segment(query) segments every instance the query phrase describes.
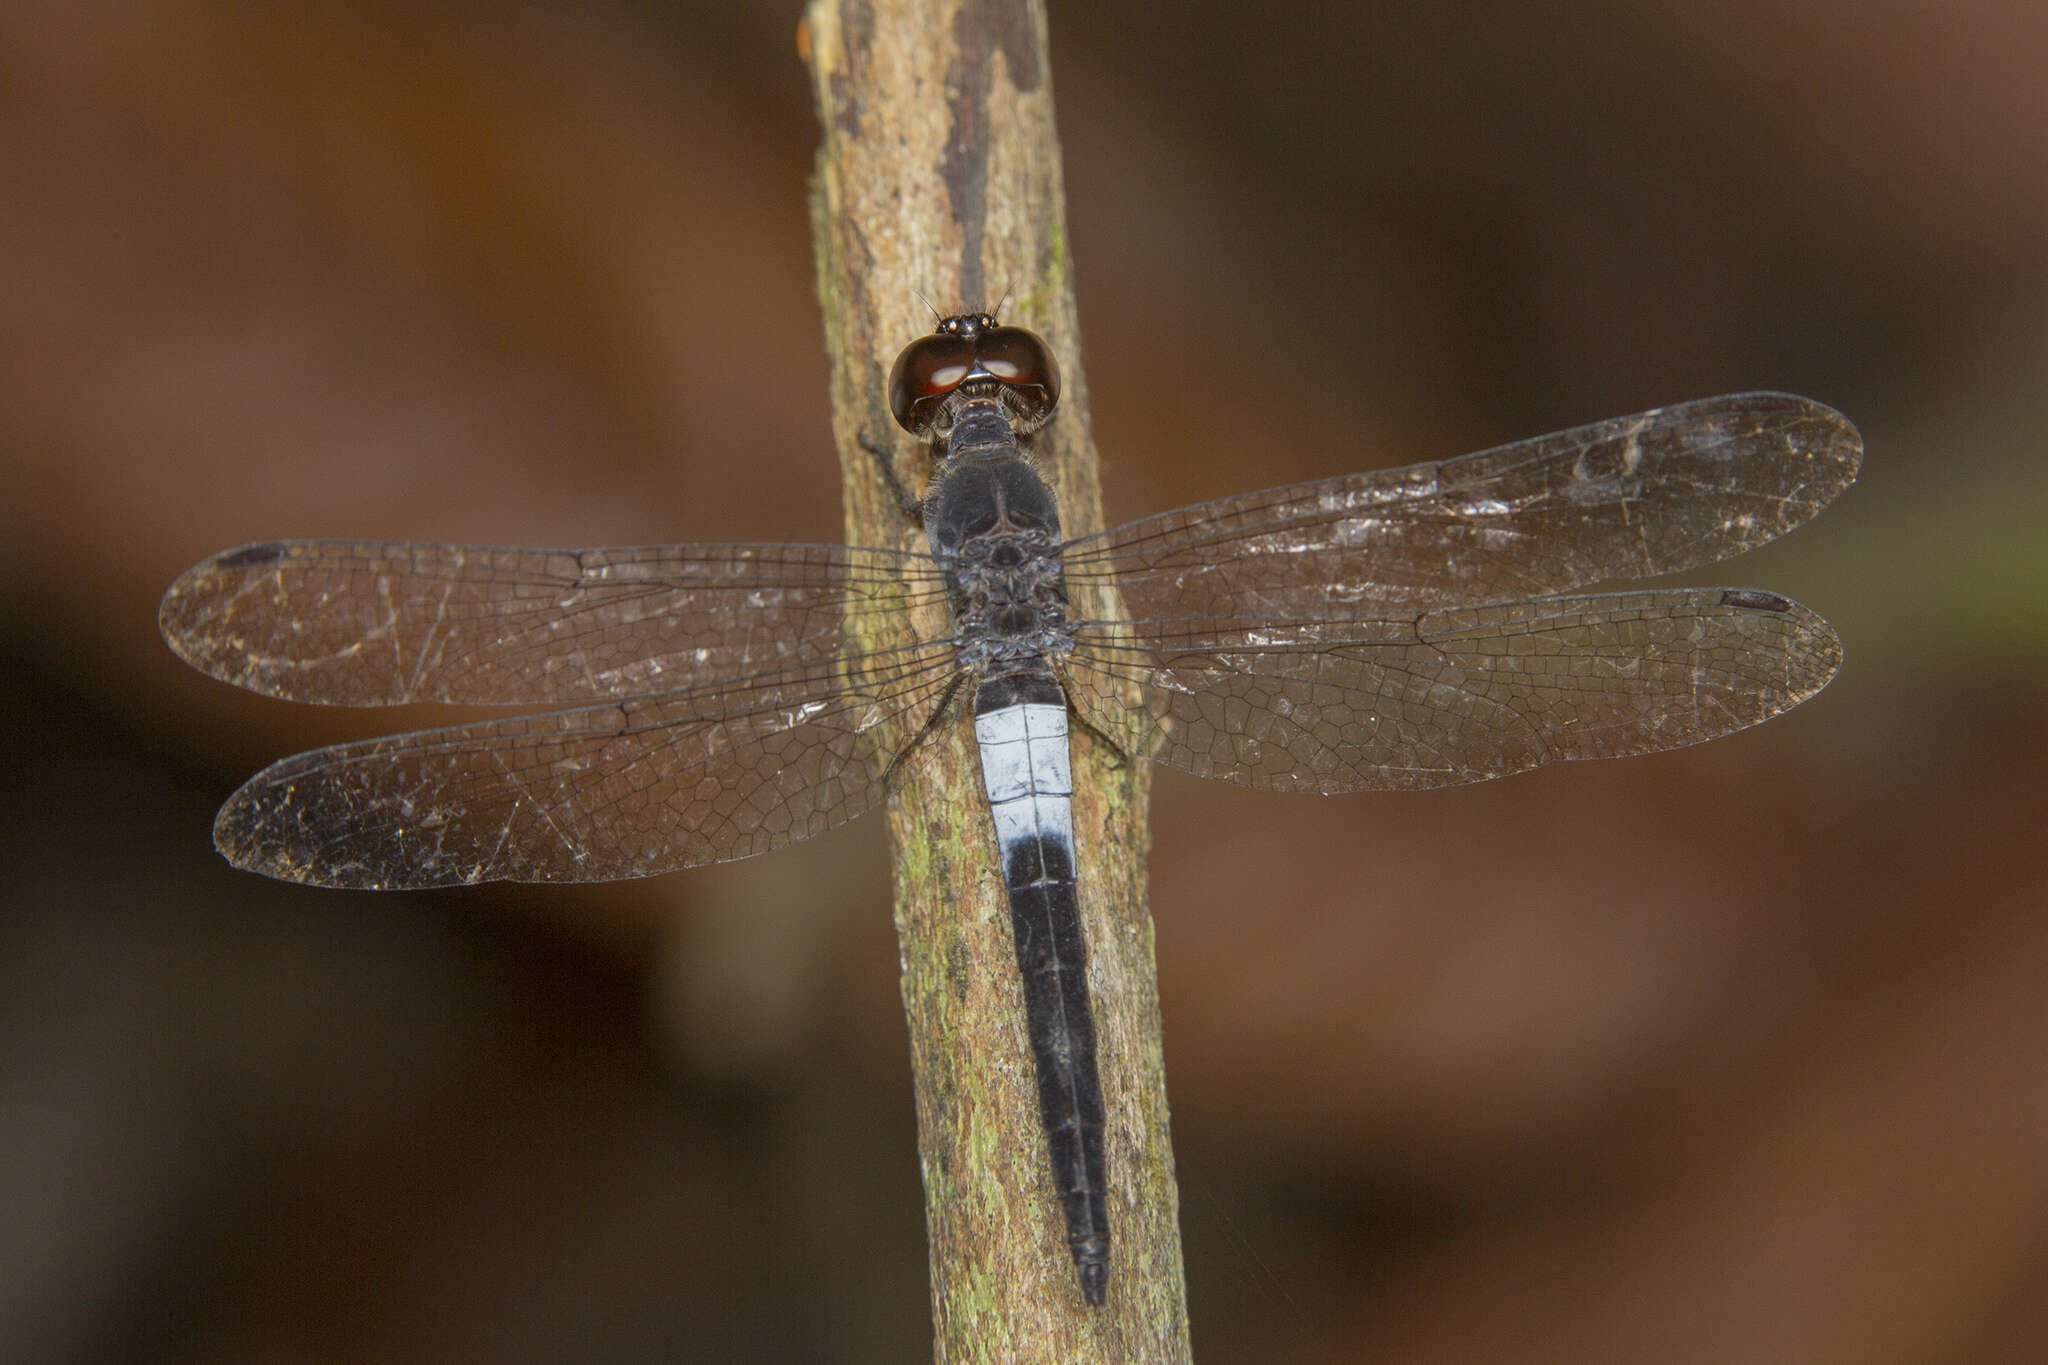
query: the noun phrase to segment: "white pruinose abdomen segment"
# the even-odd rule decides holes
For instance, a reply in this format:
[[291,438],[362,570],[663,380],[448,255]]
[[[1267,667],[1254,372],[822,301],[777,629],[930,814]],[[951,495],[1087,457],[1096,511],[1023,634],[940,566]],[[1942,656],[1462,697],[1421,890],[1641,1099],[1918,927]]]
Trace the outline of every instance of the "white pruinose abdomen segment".
[[987,795],[1001,848],[1006,852],[1020,841],[1041,837],[1055,839],[1071,851],[1073,844],[1071,805],[1072,783],[1067,714],[1063,706],[1027,703],[1010,706],[976,717],[975,727]]

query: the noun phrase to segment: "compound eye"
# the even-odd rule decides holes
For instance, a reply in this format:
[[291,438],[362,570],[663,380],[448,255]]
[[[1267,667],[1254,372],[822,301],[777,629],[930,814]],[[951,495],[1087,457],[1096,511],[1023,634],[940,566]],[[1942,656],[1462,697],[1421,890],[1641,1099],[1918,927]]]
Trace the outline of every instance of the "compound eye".
[[1004,326],[985,331],[978,341],[975,358],[988,373],[1008,384],[1048,388],[1056,397],[1059,384],[1057,366],[1044,342],[1035,334],[1024,328]]
[[920,437],[928,435],[943,398],[975,372],[975,341],[958,335],[934,334],[918,338],[903,349],[892,368],[888,390],[891,411],[898,423]]
[[998,326],[984,332],[977,341],[975,360],[983,371],[1005,384],[1011,406],[1028,430],[1045,422],[1061,394],[1058,365],[1044,341],[1031,331],[1018,327]]

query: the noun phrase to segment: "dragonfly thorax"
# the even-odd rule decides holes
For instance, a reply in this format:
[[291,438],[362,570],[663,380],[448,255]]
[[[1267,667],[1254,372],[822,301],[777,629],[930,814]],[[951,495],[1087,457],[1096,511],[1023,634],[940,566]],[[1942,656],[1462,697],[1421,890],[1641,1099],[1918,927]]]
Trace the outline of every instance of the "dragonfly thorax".
[[967,541],[951,562],[956,590],[955,626],[963,663],[977,669],[991,661],[1066,652],[1073,648],[1056,540],[1044,531],[1008,529],[983,534]]

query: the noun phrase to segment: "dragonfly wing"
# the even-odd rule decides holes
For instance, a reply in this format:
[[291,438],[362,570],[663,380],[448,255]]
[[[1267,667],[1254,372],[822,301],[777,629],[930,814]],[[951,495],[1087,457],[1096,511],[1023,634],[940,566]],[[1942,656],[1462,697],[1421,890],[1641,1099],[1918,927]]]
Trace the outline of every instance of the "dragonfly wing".
[[224,806],[215,823],[216,844],[231,863],[288,881],[361,889],[419,888],[490,881],[585,882],[637,877],[761,853],[822,832],[879,802],[894,743],[915,733],[958,673],[949,645],[901,651],[850,684],[841,666],[815,666],[709,687],[540,715],[494,720],[328,747],[283,760],[253,777]]
[[839,654],[849,611],[905,608],[939,587],[930,560],[893,551],[804,544],[693,545],[559,551],[368,541],[282,541],[249,546],[209,558],[182,575],[166,593],[158,613],[161,630],[174,651],[200,671],[256,692],[298,701],[363,707],[433,701],[478,705],[561,704],[664,693],[718,678],[821,662]]
[[1089,723],[1132,751],[1190,773],[1256,788],[1324,793],[1433,788],[1482,780],[1558,761],[1642,754],[1689,745],[1754,725],[1816,694],[1840,667],[1840,638],[1821,617],[1781,596],[1742,588],[1620,593],[1424,611],[1359,620],[1226,623],[1174,620],[1089,626],[1063,664],[1072,702]]
[[1071,543],[1063,554],[1068,580],[1079,585],[1113,579],[1131,617],[1297,618],[1334,618],[1537,597],[1612,580],[1653,576],[1719,561],[1774,539],[1811,518],[1852,482],[1861,464],[1861,435],[1840,413],[1810,400],[1780,393],[1744,393],[1667,407],[1436,463],[1353,475],[1245,494],[1136,521]]

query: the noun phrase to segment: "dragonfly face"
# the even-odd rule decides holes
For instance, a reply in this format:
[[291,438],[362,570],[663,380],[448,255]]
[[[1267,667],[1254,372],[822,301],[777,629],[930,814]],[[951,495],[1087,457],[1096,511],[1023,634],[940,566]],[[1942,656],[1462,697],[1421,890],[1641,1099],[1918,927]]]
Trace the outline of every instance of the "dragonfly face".
[[1017,435],[1028,434],[1049,419],[1061,393],[1057,363],[1041,338],[1026,329],[999,325],[992,314],[971,314],[941,319],[933,334],[914,340],[898,355],[889,380],[890,409],[900,425],[922,438],[945,435],[955,415],[948,399],[960,392],[997,391]]
[[[1059,369],[1038,337],[980,314],[954,318],[904,349],[889,379],[892,412],[933,447],[934,477],[920,506],[930,553],[823,545],[688,545],[551,551],[363,541],[273,541],[215,555],[176,580],[160,607],[160,628],[176,653],[210,675],[272,696],[346,706],[430,701],[543,707],[535,714],[340,745],[285,759],[251,778],[220,811],[215,842],[236,865],[297,882],[363,888],[632,878],[769,851],[864,813],[915,764],[918,743],[967,696],[1006,885],[1051,1166],[1084,1298],[1102,1303],[1110,1265],[1102,1122],[1071,824],[1070,716],[1131,754],[1205,777],[1281,792],[1413,790],[1484,780],[1553,762],[1654,752],[1726,735],[1779,714],[1821,690],[1840,666],[1840,640],[1822,618],[1778,594],[1744,587],[1584,591],[1599,584],[1693,569],[1762,545],[1812,517],[1856,478],[1861,437],[1840,413],[1795,395],[1750,392],[1668,407],[1444,461],[1240,494],[1068,540],[1025,440],[1055,412]],[[947,634],[878,654],[853,647],[847,621],[881,601],[913,606],[929,598],[948,606]],[[1116,587],[1130,619],[1075,619],[1068,592],[1077,585]]]

